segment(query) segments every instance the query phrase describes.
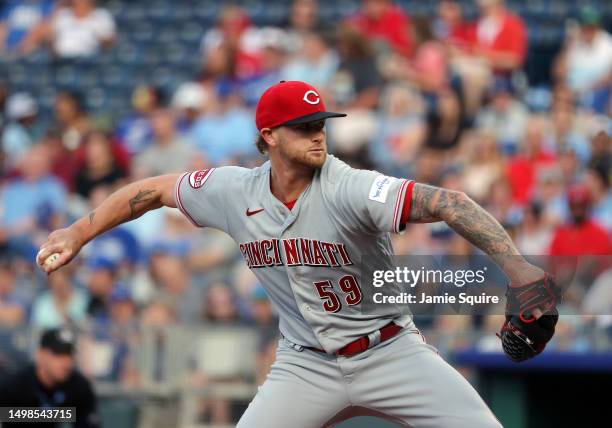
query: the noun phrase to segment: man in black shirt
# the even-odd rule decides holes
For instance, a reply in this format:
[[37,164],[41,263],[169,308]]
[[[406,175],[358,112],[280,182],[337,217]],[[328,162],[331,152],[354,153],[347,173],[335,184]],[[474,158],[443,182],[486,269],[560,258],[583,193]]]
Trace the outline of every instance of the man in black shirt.
[[[34,363],[0,381],[0,407],[35,407],[44,408],[67,407],[76,407],[76,422],[74,426],[81,428],[96,428],[100,426],[96,409],[96,398],[90,383],[75,367],[75,338],[74,333],[66,328],[46,330],[41,337],[39,349],[37,350]],[[3,423],[1,428],[10,427],[24,428],[41,426],[41,423]],[[59,424],[46,423],[42,426],[48,428],[59,427]]]

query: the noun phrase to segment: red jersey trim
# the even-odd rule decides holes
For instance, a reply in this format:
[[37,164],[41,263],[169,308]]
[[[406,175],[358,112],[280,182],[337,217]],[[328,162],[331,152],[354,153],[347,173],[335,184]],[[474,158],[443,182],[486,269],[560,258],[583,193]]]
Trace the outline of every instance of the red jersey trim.
[[401,233],[405,227],[406,223],[408,222],[411,205],[412,192],[415,182],[414,180],[404,180],[398,192],[394,214],[393,223],[393,231],[396,233]]
[[402,184],[400,186],[396,200],[393,219],[393,231],[397,234],[399,229],[398,224],[398,216],[399,216],[402,197],[405,188],[408,182],[407,180],[402,180]]
[[407,187],[403,205],[402,214],[400,221],[399,230],[403,230],[408,222],[410,213],[412,198],[412,191],[415,184],[415,180],[411,180]]

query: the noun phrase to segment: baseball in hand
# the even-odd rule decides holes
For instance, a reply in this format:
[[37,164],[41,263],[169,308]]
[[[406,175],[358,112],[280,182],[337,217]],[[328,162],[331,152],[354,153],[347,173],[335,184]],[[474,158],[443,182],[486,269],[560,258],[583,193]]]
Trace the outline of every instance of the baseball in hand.
[[44,264],[45,267],[50,267],[52,263],[59,259],[60,255],[59,253],[53,253],[45,259]]

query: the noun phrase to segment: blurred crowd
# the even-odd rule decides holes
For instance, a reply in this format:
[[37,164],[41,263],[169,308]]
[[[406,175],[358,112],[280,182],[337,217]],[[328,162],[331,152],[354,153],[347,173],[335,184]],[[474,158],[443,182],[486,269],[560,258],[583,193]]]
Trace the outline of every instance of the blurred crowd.
[[[612,38],[596,8],[582,7],[565,31],[565,39],[550,65],[546,84],[531,88],[524,67],[529,48],[529,30],[522,17],[510,11],[503,0],[475,0],[477,17],[467,21],[460,1],[440,0],[433,16],[418,16],[388,0],[360,0],[357,9],[336,23],[323,20],[316,0],[293,0],[282,26],[256,26],[240,5],[222,6],[215,24],[204,33],[200,43],[201,73],[173,88],[164,88],[145,83],[132,89],[130,113],[106,123],[86,108],[82,92],[58,91],[52,117],[42,120],[36,93],[16,92],[6,83],[0,86],[1,165],[0,194],[0,326],[11,328],[25,324],[40,328],[69,324],[82,329],[100,361],[85,369],[95,378],[137,384],[138,378],[131,355],[142,326],[156,328],[178,323],[258,326],[262,373],[273,354],[276,318],[262,289],[244,265],[234,243],[224,234],[211,230],[196,231],[177,210],[159,210],[109,232],[93,241],[71,265],[45,278],[33,266],[38,246],[49,232],[87,214],[121,184],[147,176],[232,164],[255,166],[266,160],[256,151],[253,108],[263,90],[281,80],[306,80],[320,90],[330,110],[347,112],[349,117],[326,125],[330,151],[356,166],[466,192],[496,217],[512,235],[522,253],[534,255],[612,255],[612,195],[611,186]],[[117,26],[111,13],[93,0],[7,0],[0,14],[0,56],[19,58],[41,49],[50,50],[55,61],[71,61],[112,50],[119,33],[131,31]],[[476,250],[442,224],[410,225],[406,234],[395,238],[396,254],[474,254]],[[612,268],[604,263],[583,275],[576,313],[612,314]],[[433,327],[457,330],[475,325],[487,330],[488,324],[439,320]],[[0,367],[10,367],[8,346],[0,349]],[[610,321],[597,316],[596,325],[609,326]],[[585,321],[571,320],[568,331]]]

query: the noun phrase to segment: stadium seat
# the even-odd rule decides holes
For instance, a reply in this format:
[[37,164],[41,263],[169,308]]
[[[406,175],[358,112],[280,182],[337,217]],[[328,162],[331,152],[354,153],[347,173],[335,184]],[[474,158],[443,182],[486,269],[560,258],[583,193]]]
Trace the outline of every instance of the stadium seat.
[[26,65],[17,63],[10,66],[8,73],[8,80],[11,85],[24,85],[27,81],[29,73],[29,67]]
[[196,42],[199,44],[205,32],[206,27],[198,21],[191,20],[184,22],[184,23],[179,30],[179,41],[186,43],[191,43]]
[[104,3],[104,7],[112,14],[115,19],[117,19],[123,16],[124,10],[125,10],[126,2],[119,0],[109,0]]
[[57,92],[56,88],[51,85],[41,88],[41,91],[37,93],[37,98],[39,105],[42,111],[52,112]]
[[77,71],[79,75],[79,86],[84,87],[94,87],[98,83],[99,79],[99,72],[97,69],[90,67],[77,67]]
[[129,36],[130,40],[140,42],[150,42],[154,40],[155,34],[157,29],[155,27],[151,22],[145,21],[134,23],[129,32]]
[[[215,24],[223,4],[215,0],[193,0],[176,2],[171,0],[107,0],[102,4],[116,17],[118,32],[117,45],[107,52],[103,52],[83,63],[57,64],[47,49],[39,49],[17,62],[3,63],[0,57],[0,71],[8,80],[12,87],[37,92],[51,93],[48,86],[56,84],[64,88],[80,88],[90,91],[91,106],[97,109],[107,108],[111,92],[118,108],[129,106],[129,95],[135,84],[153,79],[154,83],[171,88],[181,79],[191,79],[201,71],[200,43],[205,31]],[[523,16],[529,29],[530,50],[527,69],[546,67],[553,52],[563,42],[566,20],[575,14],[582,6],[591,5],[601,12],[605,25],[612,28],[612,2],[605,0],[506,0],[507,7]],[[279,25],[287,20],[292,0],[239,0],[237,4],[242,5],[256,25]],[[359,10],[362,0],[338,0],[331,2],[319,2],[319,13],[323,21],[334,22]],[[436,16],[437,2],[425,2],[418,0],[395,0],[410,15]],[[476,19],[479,7],[471,0],[460,0],[466,19]],[[37,73],[28,72],[32,67],[36,67]],[[539,59],[546,56],[546,62]]]
[[524,11],[525,16],[536,18],[540,18],[548,16],[548,3],[544,0],[533,0],[526,3]]
[[161,44],[171,44],[175,43],[178,39],[179,35],[177,29],[174,25],[169,25],[166,23],[165,25],[160,27],[155,31],[153,39],[156,43]]
[[108,92],[103,88],[99,87],[95,87],[88,90],[86,94],[86,103],[89,109],[96,110],[102,110],[108,107],[108,98],[107,96]]
[[155,0],[148,2],[146,14],[146,19],[155,22],[160,22],[165,23],[172,19],[173,15],[174,5],[170,4],[170,2],[163,0]]
[[210,24],[214,23],[217,17],[220,7],[219,2],[212,0],[197,0],[194,7],[195,17],[203,23]]
[[119,16],[121,19],[130,22],[143,22],[146,18],[146,11],[147,9],[145,4],[138,2],[124,2],[125,6],[121,12]]
[[32,52],[21,59],[23,62],[31,66],[38,66],[42,64],[46,64],[50,62],[52,58],[50,52],[46,49],[37,49]]
[[196,344],[197,348],[196,354],[197,358],[196,365],[199,371],[207,374],[212,378],[230,378],[236,376],[253,376],[255,368],[254,364],[256,348],[256,338],[249,330],[218,328],[210,326],[200,337]]
[[100,83],[108,87],[126,87],[127,85],[131,85],[130,77],[131,73],[129,68],[116,65],[106,67],[102,76]]
[[185,48],[183,44],[177,43],[173,43],[165,45],[163,56],[163,63],[167,64],[176,65],[181,65],[185,63],[190,52]]
[[270,6],[274,4],[270,1],[267,5],[260,1],[256,0],[251,0],[242,4],[242,6],[246,12],[254,21],[258,21],[260,18],[265,16],[265,10],[267,6]]
[[150,42],[124,43],[117,48],[117,63],[121,65],[134,66],[153,66],[161,62],[161,55],[160,51],[162,48],[159,44],[151,40]]
[[55,69],[54,78],[54,84],[59,87],[73,89],[79,86],[81,82],[81,75],[78,71],[77,67],[72,65],[61,65]]

